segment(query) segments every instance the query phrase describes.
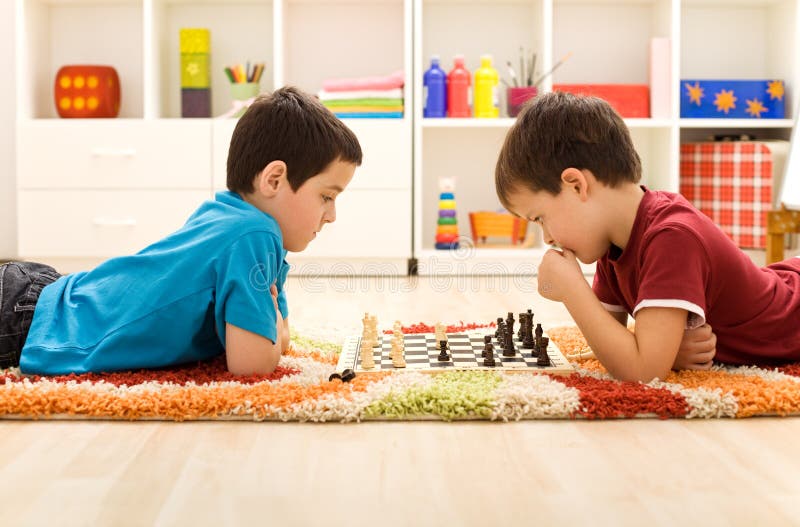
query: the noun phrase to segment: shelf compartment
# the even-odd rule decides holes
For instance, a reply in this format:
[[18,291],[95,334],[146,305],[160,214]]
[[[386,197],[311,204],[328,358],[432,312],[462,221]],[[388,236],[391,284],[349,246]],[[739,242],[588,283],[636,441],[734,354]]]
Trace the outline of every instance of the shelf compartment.
[[[689,1],[682,4],[681,13],[680,79],[717,79],[721,80],[782,79],[790,89],[797,80],[796,52],[793,48],[796,42],[797,4],[794,0],[743,0],[732,2]],[[793,100],[789,96],[786,107],[786,116],[794,115]],[[709,33],[709,27],[713,27],[713,38]]]
[[621,0],[600,2],[555,0],[553,4],[553,51],[552,60],[554,64],[569,53],[571,57],[554,72],[546,87],[552,84],[649,84],[650,43],[652,38],[672,36],[672,5],[670,0],[632,1]]
[[118,71],[121,85],[121,102],[119,118],[140,118],[144,115],[143,100],[143,7],[141,1],[74,1],[24,0],[18,3],[17,56],[18,81],[17,86],[19,102],[17,111],[20,118],[54,118],[58,116],[54,101],[54,81],[56,73],[61,66],[72,64],[93,64],[110,65]]
[[[406,90],[409,86],[410,78],[406,55],[406,25],[410,23],[406,15],[406,6],[402,0],[373,2],[363,1],[290,1],[285,2],[283,16],[284,20],[283,37],[283,83],[297,86],[310,93],[318,93],[325,79],[383,76],[402,70],[406,72]],[[410,111],[410,100],[406,99],[406,112]]]
[[232,108],[231,84],[224,71],[225,66],[250,63],[265,63],[265,68],[260,81],[261,93],[268,92],[274,88],[273,15],[274,6],[270,0],[263,0],[231,3],[221,0],[153,0],[153,10],[150,18],[152,30],[148,43],[149,71],[151,75],[147,83],[153,98],[149,102],[148,117],[176,118],[181,116],[180,39],[180,28],[205,28],[210,30],[211,49],[210,56],[211,100],[211,117],[222,115]]
[[[524,54],[537,53],[537,70],[542,70],[549,43],[545,39],[545,1],[533,0],[497,3],[487,0],[455,3],[436,0],[418,0],[418,9],[422,10],[418,18],[421,22],[420,51],[416,52],[419,60],[417,67],[418,97],[422,97],[422,73],[429,68],[431,55],[439,55],[444,71],[452,69],[454,55],[464,55],[465,66],[473,75],[480,65],[480,55],[489,54],[493,59],[493,67],[498,71],[500,78],[513,85],[506,62],[510,61],[514,70],[519,70],[520,47],[524,48]],[[506,115],[506,101],[505,86],[501,83],[498,87],[498,99],[501,116]],[[421,117],[423,102],[419,101],[417,115]],[[493,126],[487,123],[475,126]],[[521,71],[516,71],[517,76],[521,76]]]

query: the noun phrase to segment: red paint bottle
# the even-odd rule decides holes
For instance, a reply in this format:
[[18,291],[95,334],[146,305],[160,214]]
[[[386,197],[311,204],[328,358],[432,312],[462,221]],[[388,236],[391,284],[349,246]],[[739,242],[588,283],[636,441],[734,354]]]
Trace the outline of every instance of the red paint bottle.
[[464,65],[464,57],[460,55],[454,56],[454,68],[448,73],[447,80],[447,117],[471,117],[471,75]]

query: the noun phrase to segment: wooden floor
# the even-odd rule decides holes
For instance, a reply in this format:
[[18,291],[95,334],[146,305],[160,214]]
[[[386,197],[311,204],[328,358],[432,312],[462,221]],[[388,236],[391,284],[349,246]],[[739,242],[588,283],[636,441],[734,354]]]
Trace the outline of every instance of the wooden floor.
[[[0,422],[0,525],[177,526],[299,525],[430,526],[451,525],[704,525],[800,525],[800,419],[761,419],[734,421],[533,421],[514,423],[461,422],[457,423],[423,422],[340,424],[235,423]],[[561,306],[537,298],[532,279],[487,277],[448,281],[444,279],[290,279],[289,295],[292,324],[307,331],[357,328],[365,310],[377,314],[381,322],[488,321],[507,312],[531,307],[547,327],[570,319]]]

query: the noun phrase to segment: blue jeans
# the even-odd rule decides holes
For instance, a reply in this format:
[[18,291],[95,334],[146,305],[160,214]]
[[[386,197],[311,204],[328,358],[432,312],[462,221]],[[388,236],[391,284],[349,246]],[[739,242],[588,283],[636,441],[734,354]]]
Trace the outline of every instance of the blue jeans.
[[61,275],[53,268],[42,264],[31,262],[10,262],[0,266],[0,368],[6,368],[19,365],[20,355],[29,331],[35,307],[42,290],[47,285],[57,280]]

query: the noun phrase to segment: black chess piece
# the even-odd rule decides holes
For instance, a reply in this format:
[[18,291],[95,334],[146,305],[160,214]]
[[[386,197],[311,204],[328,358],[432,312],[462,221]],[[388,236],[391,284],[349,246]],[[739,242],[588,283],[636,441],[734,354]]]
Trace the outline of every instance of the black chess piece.
[[534,340],[532,328],[532,315],[526,313],[524,319],[525,317],[525,325],[523,329],[521,338],[522,344],[522,349],[530,349],[534,348],[535,341]]
[[348,369],[343,370],[343,371],[341,375],[341,380],[344,382],[349,382],[355,378],[356,374],[353,369],[348,368]]
[[505,325],[504,321],[503,321],[502,317],[498,317],[497,320],[497,324],[495,334],[495,338],[499,341],[497,342],[502,342],[503,338],[503,329]]
[[503,356],[508,357],[513,357],[515,354],[515,347],[513,341],[513,333],[509,332],[506,332],[503,347]]
[[541,337],[540,342],[537,360],[537,366],[549,366],[551,363],[547,351],[547,347],[549,343],[549,338],[545,337]]
[[528,313],[519,313],[518,317],[519,323],[519,327],[517,335],[518,340],[522,341],[524,337],[524,333],[527,326],[526,318]]
[[486,357],[488,347],[491,346],[492,336],[493,335],[485,335],[484,338],[484,348],[482,352],[482,357]]
[[494,356],[494,349],[493,345],[490,340],[489,342],[487,342],[483,352],[484,359],[483,366],[488,367],[496,367],[496,362]]
[[512,312],[508,312],[506,320],[506,331],[512,335],[512,339],[513,339],[514,331],[515,320]]
[[342,379],[341,375],[339,373],[333,372],[329,377],[329,381],[334,381],[332,380],[337,379],[341,381]]
[[537,323],[535,331],[536,340],[538,343],[538,340],[542,337],[543,333],[543,331],[542,327],[540,323]]
[[450,360],[450,356],[447,352],[447,341],[441,340],[439,343],[440,352],[438,356],[438,362],[447,362]]

